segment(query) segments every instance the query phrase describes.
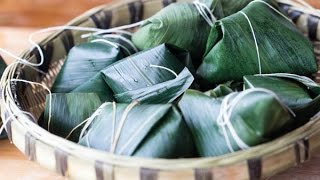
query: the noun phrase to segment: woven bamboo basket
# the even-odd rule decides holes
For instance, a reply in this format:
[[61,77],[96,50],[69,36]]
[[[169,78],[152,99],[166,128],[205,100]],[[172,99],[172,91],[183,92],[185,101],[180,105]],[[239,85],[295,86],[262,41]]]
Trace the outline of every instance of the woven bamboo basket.
[[[9,139],[30,159],[49,169],[57,172],[72,179],[113,179],[117,180],[124,179],[129,180],[146,179],[155,180],[170,179],[199,180],[222,179],[260,179],[268,177],[304,162],[310,158],[320,146],[320,115],[316,115],[305,125],[273,141],[241,151],[219,157],[171,160],[157,159],[149,159],[120,156],[88,148],[81,146],[49,133],[35,123],[42,113],[44,109],[45,96],[48,92],[43,87],[19,82],[11,82],[10,89],[2,84],[1,88],[4,95],[1,99],[1,109],[2,119],[9,120],[6,124]],[[84,40],[80,38],[81,32],[67,30],[63,30],[52,34],[39,43],[44,53],[45,61],[41,66],[37,67],[40,72],[28,66],[17,64],[11,66],[11,70],[4,75],[3,79],[17,78],[40,83],[50,88],[70,48]],[[109,28],[137,22],[149,17],[174,0],[135,0],[133,1],[108,4],[93,9],[71,21],[68,25],[90,27]],[[278,0],[281,8],[314,43],[315,51],[318,61],[320,60],[320,43],[316,42],[320,39],[319,16],[312,10],[304,8],[292,0]],[[35,63],[40,61],[39,52],[34,48],[25,52],[21,57]],[[320,74],[315,74],[314,79],[319,82]]]

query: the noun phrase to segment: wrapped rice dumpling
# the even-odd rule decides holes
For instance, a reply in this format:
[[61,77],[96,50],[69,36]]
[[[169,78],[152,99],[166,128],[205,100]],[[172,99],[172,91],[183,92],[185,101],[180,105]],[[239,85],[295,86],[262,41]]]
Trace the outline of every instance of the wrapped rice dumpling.
[[309,78],[292,74],[280,73],[273,74],[266,74],[253,76],[253,75],[248,76],[244,76],[244,89],[255,88],[264,88],[272,91],[279,96],[282,101],[296,113],[297,119],[301,120],[301,123],[303,123],[310,119],[315,114],[320,111],[320,86]]
[[[210,30],[210,25],[201,14],[199,9],[194,3],[188,2],[182,3],[174,3],[164,8],[154,15],[145,21],[137,32],[135,32],[132,38],[134,43],[138,48],[143,50],[154,47],[163,43],[171,44],[189,51],[194,61],[194,64],[197,68],[200,64],[206,47],[206,44]],[[214,17],[210,20],[214,21],[234,13],[240,10],[252,0],[199,0],[202,4],[208,7]],[[210,18],[209,14],[205,8],[201,7],[205,14]]]
[[[153,16],[145,21],[137,32],[135,32],[132,38],[134,43],[138,48],[143,50],[157,46],[164,43],[172,44],[178,47],[188,50],[191,54],[192,57],[195,62],[195,65],[199,65],[201,59],[205,49],[206,43],[210,30],[210,26],[203,18],[199,13],[195,5],[192,3],[184,2],[186,3],[174,3],[164,8],[157,13]],[[220,8],[215,6],[221,6],[220,0],[216,0],[211,2],[211,9],[217,9],[216,13]],[[222,17],[222,14],[214,13],[218,17]]]
[[243,149],[268,141],[285,132],[284,130],[294,122],[292,116],[286,107],[281,103],[276,95],[270,91],[256,88],[258,89],[247,90],[239,93],[232,93],[224,97],[214,98],[206,95],[198,91],[192,90],[187,90],[179,103],[179,107],[186,121],[188,126],[192,133],[195,145],[200,156],[217,156]]
[[59,93],[64,93],[69,92],[73,90],[87,81],[98,73],[102,69],[122,58],[119,47],[113,44],[108,43],[98,41],[100,42],[90,42],[81,44],[76,46],[71,49],[56,79],[52,88],[52,92]]
[[244,75],[251,75],[261,73],[293,73],[301,75],[309,75],[317,71],[317,67],[312,44],[296,28],[290,21],[281,15],[267,4],[260,1],[253,1],[242,10],[242,11],[217,21],[211,30],[207,44],[207,48],[203,62],[196,73],[212,83],[219,83],[231,80],[235,80],[240,81]]
[[[44,113],[44,122],[40,125],[47,130],[52,133],[67,139],[76,142],[78,139],[82,128],[77,128],[73,133],[72,130],[82,123],[85,120],[102,104],[99,98],[96,94],[92,93],[53,93],[52,96],[51,105],[50,102],[49,94],[46,99],[46,105]],[[50,112],[51,107],[51,118],[49,122]]]
[[136,101],[130,104],[105,103],[96,111],[90,121],[88,121],[83,130],[83,133],[79,142],[81,145],[121,155],[160,158],[170,158],[191,157],[195,157],[195,150],[190,133],[182,117],[175,107],[169,104],[147,105],[138,105]]
[[113,92],[117,102],[124,103],[128,103],[134,100],[146,103],[166,103],[174,101],[179,96],[187,89],[190,87],[194,79],[191,73],[184,64],[190,57],[185,55],[185,50],[181,53],[177,53],[177,49],[171,50],[170,46],[164,44],[128,57],[109,66],[106,69],[102,70],[106,82]]
[[[101,101],[113,101],[113,94],[111,90],[105,82],[103,78],[102,72],[98,72],[96,75],[84,83],[73,90],[72,91],[72,92],[85,93],[95,93],[100,97]],[[134,44],[131,41],[131,36],[127,34],[105,34],[107,35],[99,36],[94,36],[90,38],[92,43],[93,42],[104,42],[106,41],[113,43],[120,48],[121,53],[120,51],[122,57],[126,57],[131,55],[137,52],[138,51]]]

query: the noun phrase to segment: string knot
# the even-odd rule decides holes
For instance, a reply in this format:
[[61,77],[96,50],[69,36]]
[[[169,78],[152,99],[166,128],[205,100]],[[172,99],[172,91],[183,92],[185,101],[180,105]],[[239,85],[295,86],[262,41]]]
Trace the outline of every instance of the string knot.
[[208,24],[209,24],[212,28],[214,24],[217,20],[213,14],[210,9],[207,5],[203,3],[198,0],[195,0],[193,3],[200,14]]
[[[261,88],[253,88],[239,93],[235,92],[228,95],[224,98],[221,104],[220,111],[217,120],[217,124],[221,129],[225,140],[227,145],[230,152],[234,152],[235,151],[233,147],[232,148],[231,140],[233,140],[238,147],[243,150],[249,148],[250,146],[245,143],[239,136],[231,122],[231,117],[233,112],[236,107],[237,104],[246,96],[254,92],[259,92],[266,93],[271,95],[279,102],[281,106],[294,116],[294,113],[287,106],[282,103],[275,93],[269,90]],[[231,139],[230,140],[229,134],[231,135]]]

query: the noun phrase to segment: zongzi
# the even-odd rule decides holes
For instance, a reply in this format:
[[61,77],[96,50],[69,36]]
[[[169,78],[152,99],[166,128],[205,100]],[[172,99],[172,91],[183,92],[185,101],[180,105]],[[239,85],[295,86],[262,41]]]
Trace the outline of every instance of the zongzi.
[[192,133],[194,142],[200,156],[217,156],[236,151],[242,149],[246,149],[250,147],[270,140],[281,134],[285,133],[285,129],[294,122],[291,114],[285,106],[281,103],[276,95],[269,90],[257,89],[248,90],[237,93],[237,92],[232,93],[224,97],[214,98],[195,90],[187,90],[183,96],[179,103],[179,107],[186,121],[188,126]]
[[293,23],[286,18],[278,11],[273,7],[265,2],[261,1],[253,1],[241,11],[237,13],[217,21],[211,30],[207,44],[207,48],[203,62],[197,70],[198,75],[213,83],[219,83],[231,80],[240,81],[244,75],[251,75],[261,73],[295,73],[301,75],[309,75],[317,71],[317,67],[311,42],[306,38],[298,30]]
[[310,119],[315,114],[320,111],[320,86],[309,78],[303,76],[299,76],[294,74],[280,73],[273,74],[268,74],[244,76],[243,78],[244,82],[244,89],[257,88],[264,88],[272,91],[279,96],[282,101],[295,112],[297,119],[301,120],[301,123],[304,123]]
[[[170,46],[164,44],[154,48],[137,53],[113,64],[102,70],[106,82],[113,92],[117,102],[124,103],[128,103],[134,101],[134,100],[146,103],[166,103],[174,101],[179,96],[187,89],[190,87],[194,79],[191,73],[184,64],[187,56],[176,56],[172,52]],[[176,48],[173,52],[177,52]]]
[[69,92],[73,90],[87,81],[98,73],[102,69],[122,58],[119,47],[113,44],[108,43],[104,42],[86,42],[88,43],[83,43],[72,48],[69,53],[57,77],[51,90],[56,93],[65,93]]
[[107,102],[100,106],[100,107],[93,115],[84,127],[82,131],[79,143],[82,145],[120,155],[145,157],[162,158],[170,158],[191,157],[195,157],[195,150],[190,133],[182,117],[175,107],[169,104],[145,105],[139,105],[135,102],[128,104],[123,104]]
[[[199,65],[203,54],[205,49],[206,43],[210,30],[210,26],[205,20],[199,13],[195,5],[192,3],[184,2],[186,3],[173,3],[161,10],[153,16],[146,20],[138,30],[139,31],[135,32],[132,38],[133,41],[138,48],[143,50],[157,46],[163,43],[171,44],[189,51],[194,61],[195,66]],[[220,0],[212,1],[212,9],[218,8],[220,7],[214,7],[218,5]],[[216,14],[216,16],[222,17],[222,15]]]

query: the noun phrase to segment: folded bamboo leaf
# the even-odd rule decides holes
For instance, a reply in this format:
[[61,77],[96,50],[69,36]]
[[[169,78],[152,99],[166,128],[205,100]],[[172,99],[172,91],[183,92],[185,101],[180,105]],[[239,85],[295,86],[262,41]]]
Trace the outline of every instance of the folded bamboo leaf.
[[[159,45],[163,43],[173,44],[174,45],[187,50],[190,52],[196,66],[200,64],[201,60],[203,54],[205,49],[206,43],[210,30],[210,26],[203,18],[199,13],[196,7],[193,3],[174,3],[161,10],[153,16],[145,21],[143,25],[134,34],[132,38],[133,41],[138,48],[143,50],[151,48]],[[220,0],[216,1],[212,1],[212,9],[219,8]],[[215,14],[216,16],[221,17],[223,15]]]
[[303,123],[309,120],[315,114],[320,111],[320,86],[309,78],[303,76],[299,76],[294,74],[280,73],[273,74],[268,74],[252,76],[244,76],[244,89],[255,88],[264,88],[272,91],[277,94],[282,101],[296,113],[297,119],[301,120]]
[[253,0],[221,0],[222,7],[223,9],[224,17],[226,17],[235,13],[241,10],[248,4]]
[[103,78],[103,76],[101,72],[98,72],[94,77],[88,80],[88,81],[74,89],[74,90],[70,92],[75,93],[96,93],[99,97],[102,102],[111,102],[114,100],[112,91],[106,83]]
[[234,92],[230,87],[224,84],[220,84],[222,85],[219,85],[215,88],[211,90],[205,92],[204,94],[215,98],[222,97],[227,95],[233,92]]
[[[291,22],[266,4],[260,1],[253,1],[242,10],[242,11],[217,21],[211,30],[207,44],[206,52],[203,62],[196,72],[201,76],[212,83],[219,83],[231,80],[235,80],[240,81],[244,75],[251,75],[260,73],[275,73],[279,72],[294,73],[301,75],[309,75],[317,70],[316,62],[312,44],[296,28]],[[257,49],[259,53],[258,57]]]
[[76,46],[71,49],[56,79],[52,88],[52,92],[60,93],[64,93],[69,92],[81,85],[97,74],[100,70],[104,68],[122,58],[122,56],[118,47],[108,43],[104,42],[87,42],[89,43],[84,43]]
[[86,133],[81,137],[79,144],[93,148],[110,152],[116,154],[131,156],[166,158],[191,157],[195,155],[194,149],[195,151],[194,145],[191,139],[190,133],[186,125],[178,111],[170,104],[144,105],[136,105],[135,103],[127,104],[105,103],[96,111],[97,113],[85,127],[83,131]]
[[[50,95],[47,96],[46,101],[46,105],[44,113],[44,119],[43,128],[47,129],[50,132],[59,136],[66,138],[72,131],[76,127],[89,117],[101,104],[101,102],[99,98],[96,94],[92,93],[53,93],[52,95],[51,106],[50,103]],[[81,128],[78,128],[67,138],[72,141],[77,141],[80,134]],[[51,119],[49,123],[49,120],[50,106],[51,108]]]
[[154,48],[135,54],[113,64],[102,71],[106,82],[113,92],[117,102],[128,103],[134,100],[146,103],[167,103],[173,101],[187,89],[189,88],[193,81],[193,77],[190,71],[180,62],[185,62],[186,59],[177,59],[180,58],[189,56],[178,56],[178,57],[171,53],[169,46],[164,44]]
[[[84,83],[73,90],[72,92],[90,93],[95,93],[100,96],[101,101],[112,101],[114,100],[112,91],[111,90],[105,82],[101,73],[102,72],[98,72],[96,75]],[[94,42],[101,42],[108,41],[105,43],[113,43],[120,48],[121,53],[122,57],[126,57],[135,53],[138,51],[134,44],[131,41],[131,36],[127,34],[105,34],[107,35],[95,36],[90,37],[89,41]]]
[[232,93],[224,97],[218,98],[213,98],[195,90],[187,90],[179,103],[179,107],[186,121],[188,126],[192,133],[194,142],[198,151],[201,156],[216,156],[247,148],[270,140],[284,132],[283,129],[287,130],[287,126],[294,123],[293,119],[287,108],[279,101],[277,96],[273,93],[264,89],[254,89],[252,90],[248,90],[238,93]]

